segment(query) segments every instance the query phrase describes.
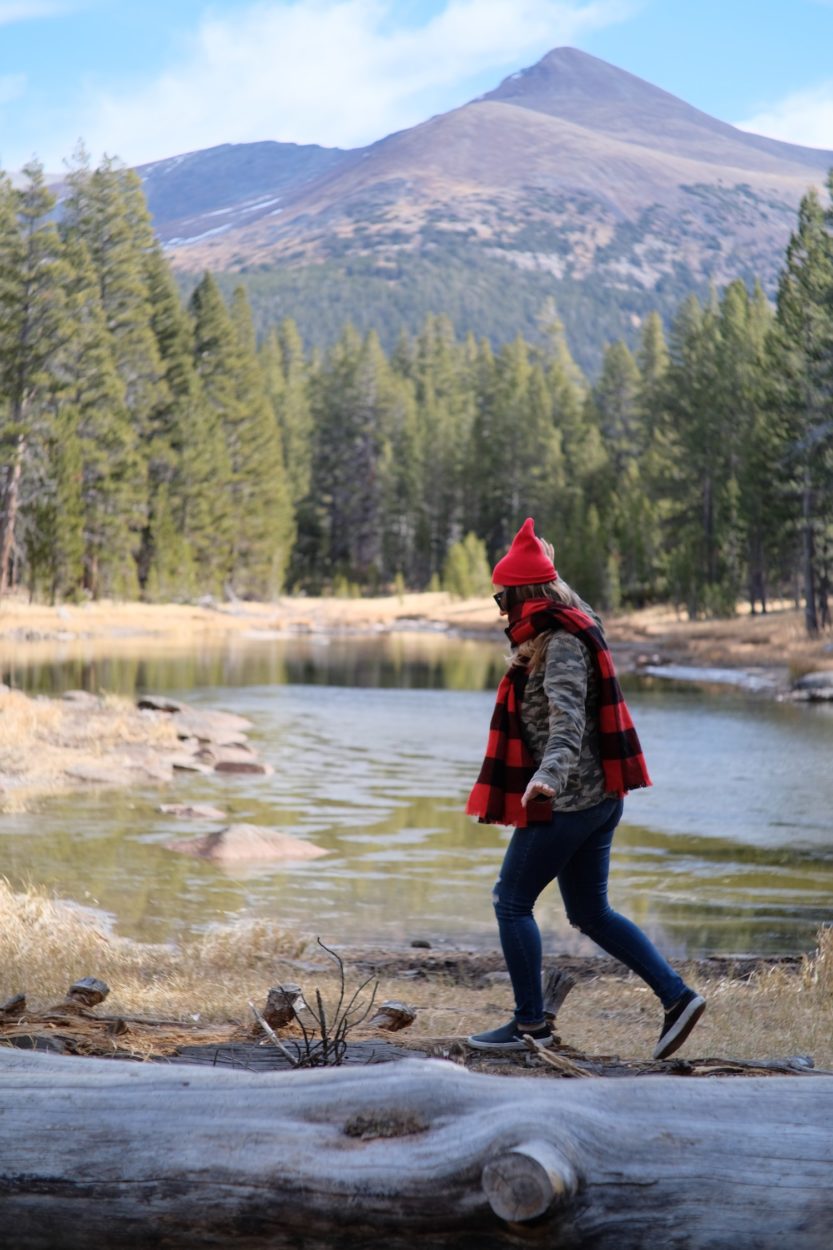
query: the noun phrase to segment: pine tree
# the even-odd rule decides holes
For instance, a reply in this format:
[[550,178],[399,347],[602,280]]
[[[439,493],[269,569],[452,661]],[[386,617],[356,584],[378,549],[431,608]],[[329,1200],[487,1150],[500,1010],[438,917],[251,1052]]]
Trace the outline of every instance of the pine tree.
[[640,420],[640,373],[632,354],[624,343],[620,340],[606,346],[600,376],[592,390],[592,398],[601,432],[604,439],[614,474],[620,475],[629,463],[638,459],[644,449]]
[[609,463],[603,498],[596,501],[601,510],[607,536],[609,583],[605,598],[610,607],[618,608],[622,596],[632,603],[643,603],[650,595],[654,580],[653,556],[656,545],[654,519],[641,476],[647,444],[646,433],[642,423],[642,379],[636,362],[624,342],[618,341],[608,346],[604,354],[601,373],[591,392],[593,413],[603,439]]
[[191,305],[195,320],[195,358],[206,398],[218,416],[223,433],[229,468],[227,491],[231,521],[231,546],[226,574],[227,585],[240,596],[273,596],[280,588],[293,541],[293,520],[279,433],[257,357],[254,332],[247,300],[241,287],[235,294],[231,316],[213,278],[207,274],[194,292]]
[[21,191],[14,190],[4,175],[0,175],[0,391],[5,403],[2,433],[4,472],[0,502],[0,596],[7,590],[17,549],[18,522],[30,499],[43,489],[56,388],[59,384],[52,368],[70,331],[62,291],[65,269],[60,240],[51,216],[56,201],[44,184],[42,168],[35,161],[24,168],[25,184]]
[[532,362],[527,344],[518,338],[493,357],[487,348],[482,348],[479,375],[478,410],[472,428],[469,475],[478,485],[472,529],[486,540],[490,558],[497,559],[526,515],[535,515],[540,534],[550,533],[558,512],[554,505],[563,484],[564,471],[561,438],[553,419],[551,398],[541,366]]
[[220,592],[231,557],[231,521],[226,486],[230,471],[219,415],[205,397],[194,361],[193,327],[161,248],[156,244],[146,256],[146,271],[152,314],[151,322],[164,372],[167,401],[156,409],[153,437],[149,447],[149,510],[145,556],[148,597],[180,598],[197,592],[212,593]]
[[83,518],[83,587],[94,599],[106,595],[131,598],[139,591],[135,561],[146,504],[144,466],[127,403],[127,388],[116,366],[113,336],[108,333],[99,282],[88,249],[80,238],[72,236],[65,247],[70,269],[66,281],[66,307],[74,329],[62,352],[61,365],[65,381],[60,399],[65,444],[77,443],[73,453],[74,473],[80,472],[80,507]]
[[325,358],[313,381],[312,398],[315,427],[311,491],[301,510],[302,520],[293,568],[293,580],[312,589],[338,580],[375,589],[385,576],[385,506],[390,497],[386,475],[389,470],[391,430],[401,391],[373,332],[363,340],[349,325]]
[[765,393],[768,366],[766,344],[772,316],[760,286],[751,297],[744,283],[737,280],[725,290],[720,307],[720,334],[717,389],[712,401],[721,410],[721,440],[725,462],[726,484],[723,496],[722,528],[725,550],[727,595],[738,597],[745,581],[753,612],[758,601],[765,611],[769,565],[782,529],[778,516],[784,516],[778,495],[777,457],[781,451],[772,436],[772,423],[767,420]]
[[280,432],[288,487],[294,506],[309,493],[312,450],[312,416],[309,394],[309,369],[301,339],[294,321],[286,319],[277,327],[273,327],[266,335],[259,356],[267,392],[273,408]]
[[27,528],[26,541],[29,585],[33,596],[42,588],[52,604],[59,599],[78,600],[83,583],[84,560],[83,470],[80,445],[75,426],[75,415],[71,408],[57,412],[47,441],[45,481],[32,502],[30,524]]
[[636,359],[639,375],[638,412],[643,448],[649,448],[659,421],[664,401],[666,377],[670,359],[662,323],[658,313],[652,312],[646,319],[643,327]]
[[570,353],[562,324],[551,310],[546,326],[545,347],[542,356],[554,423],[563,452],[563,483],[551,496],[552,521],[548,526],[548,533],[555,545],[557,567],[566,580],[588,599],[605,606],[611,601],[610,568],[611,542],[600,518],[600,512],[609,509],[610,483],[609,458],[586,381]]
[[412,345],[401,342],[393,363],[399,374],[414,383],[417,410],[412,450],[404,449],[401,454],[412,457],[412,470],[406,488],[413,498],[413,576],[417,585],[425,586],[442,569],[449,547],[463,536],[470,486],[465,477],[475,408],[470,349],[456,340],[451,322],[445,317],[429,317]]
[[828,219],[816,192],[809,192],[801,202],[797,228],[791,237],[779,286],[777,305],[777,332],[773,342],[779,367],[776,403],[787,428],[788,464],[794,481],[799,505],[797,520],[801,538],[801,562],[806,628],[810,636],[818,634],[826,608],[826,570],[827,540],[833,485],[830,462],[833,439],[833,242]]
[[671,331],[671,361],[666,375],[665,428],[669,453],[663,490],[673,504],[668,527],[670,588],[676,600],[684,602],[690,615],[734,612],[736,593],[727,556],[726,514],[727,494],[731,489],[731,464],[726,413],[720,402],[719,385],[720,355],[720,311],[714,298],[703,308],[692,295],[684,303]]
[[85,244],[99,285],[100,300],[116,370],[124,388],[124,399],[138,440],[144,477],[145,516],[130,520],[140,529],[135,547],[140,584],[147,580],[151,542],[147,508],[152,483],[165,476],[159,462],[168,456],[157,426],[170,401],[164,378],[164,370],[152,324],[153,313],[148,282],[147,261],[154,247],[152,231],[137,176],[108,157],[92,170],[85,152],[80,148],[68,178],[69,193],[63,203],[62,229],[67,241]]

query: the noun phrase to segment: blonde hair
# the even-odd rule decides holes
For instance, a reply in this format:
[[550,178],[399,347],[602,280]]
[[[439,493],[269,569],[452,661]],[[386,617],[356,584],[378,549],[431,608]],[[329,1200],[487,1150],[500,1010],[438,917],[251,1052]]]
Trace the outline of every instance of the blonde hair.
[[[509,587],[510,597],[515,603],[536,599],[547,598],[565,606],[583,608],[583,602],[578,595],[561,577],[547,583],[516,586]],[[514,648],[508,658],[508,667],[526,667],[530,673],[534,673],[542,665],[553,630],[546,630]]]

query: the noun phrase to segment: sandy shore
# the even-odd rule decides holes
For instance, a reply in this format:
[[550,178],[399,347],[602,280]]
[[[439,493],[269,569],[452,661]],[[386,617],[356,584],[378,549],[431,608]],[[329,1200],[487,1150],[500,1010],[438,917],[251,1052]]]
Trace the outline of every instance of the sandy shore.
[[[0,661],[35,662],[70,653],[83,644],[98,652],[132,651],[140,641],[143,649],[177,650],[233,638],[257,640],[291,635],[402,632],[444,632],[502,640],[502,624],[489,597],[461,601],[441,592],[357,599],[284,597],[273,603],[246,603],[191,605],[100,602],[76,606],[31,604],[15,596],[0,602]],[[622,668],[671,663],[707,667],[773,670],[783,679],[816,669],[833,669],[833,639],[829,634],[813,641],[806,637],[802,612],[783,603],[764,616],[740,612],[731,620],[689,622],[667,607],[654,607],[606,618],[607,631]]]

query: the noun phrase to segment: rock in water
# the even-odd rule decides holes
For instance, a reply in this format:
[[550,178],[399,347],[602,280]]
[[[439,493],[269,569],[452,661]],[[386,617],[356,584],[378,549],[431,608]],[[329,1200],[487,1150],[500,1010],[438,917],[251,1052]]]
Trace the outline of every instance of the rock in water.
[[204,742],[211,742],[223,745],[237,745],[245,741],[245,732],[253,727],[252,722],[236,714],[206,709],[197,709],[186,707],[181,711],[172,713],[171,718],[180,737],[195,737]]
[[185,711],[185,706],[181,703],[163,696],[148,694],[141,697],[137,700],[137,707],[141,710],[156,710],[173,714]]
[[216,807],[209,805],[182,803],[161,804],[158,810],[163,814],[186,818],[215,820],[226,819],[226,812]]
[[249,759],[251,760],[220,760],[214,766],[214,772],[228,774],[240,774],[269,775],[273,772],[272,765]]
[[805,674],[794,683],[793,696],[796,700],[808,702],[833,702],[833,669],[812,672]]
[[251,863],[265,863],[313,859],[327,854],[326,849],[278,830],[246,824],[236,824],[200,837],[166,844],[168,849],[191,855],[225,865]]

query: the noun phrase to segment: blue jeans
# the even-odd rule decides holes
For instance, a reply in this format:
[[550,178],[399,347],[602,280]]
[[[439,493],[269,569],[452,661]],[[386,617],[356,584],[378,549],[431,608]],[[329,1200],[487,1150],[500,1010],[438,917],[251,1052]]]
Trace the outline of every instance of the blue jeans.
[[514,830],[493,896],[502,947],[515,997],[517,1021],[531,1025],[543,1020],[541,935],[532,910],[539,895],[550,882],[557,879],[569,921],[608,953],[638,974],[658,996],[666,1008],[679,1000],[687,985],[634,923],[612,910],[608,902],[607,889],[611,843],[623,810],[623,800],[612,798],[580,811],[555,811],[550,821]]

